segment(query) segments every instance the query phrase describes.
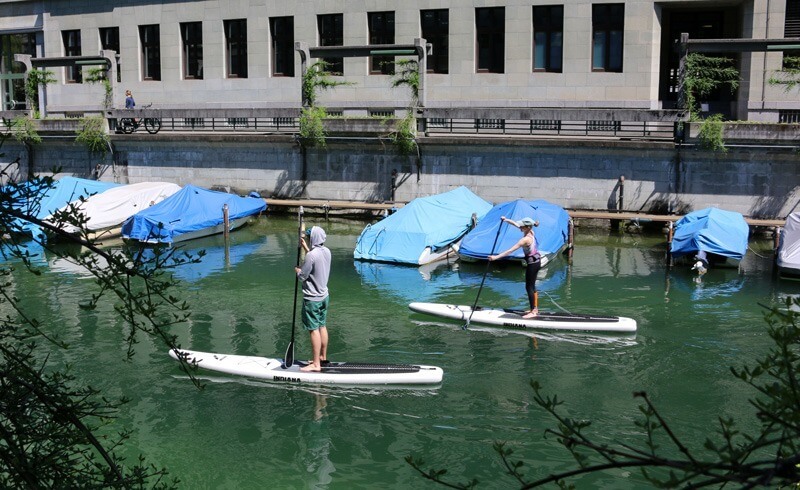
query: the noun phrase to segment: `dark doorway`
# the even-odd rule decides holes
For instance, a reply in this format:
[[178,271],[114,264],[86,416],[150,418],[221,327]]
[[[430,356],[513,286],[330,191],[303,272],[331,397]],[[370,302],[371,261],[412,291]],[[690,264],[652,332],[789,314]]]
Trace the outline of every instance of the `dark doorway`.
[[[741,37],[739,30],[739,9],[709,10],[671,9],[663,8],[662,18],[661,61],[659,83],[659,98],[664,109],[676,108],[678,96],[677,90],[679,59],[679,55],[676,42],[680,39],[681,33],[688,33],[690,39],[716,39]],[[729,119],[734,117],[736,93],[732,93],[726,87],[711,94],[701,102],[708,103],[708,113],[720,113]],[[738,53],[719,53],[718,55],[733,59],[736,67],[740,68],[740,59]]]

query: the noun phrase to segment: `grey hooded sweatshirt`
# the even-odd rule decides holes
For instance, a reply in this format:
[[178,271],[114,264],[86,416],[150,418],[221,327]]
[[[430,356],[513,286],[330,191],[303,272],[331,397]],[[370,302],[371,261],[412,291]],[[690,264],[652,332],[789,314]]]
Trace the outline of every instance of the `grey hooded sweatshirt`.
[[298,275],[299,280],[303,281],[302,290],[304,299],[312,301],[322,301],[329,295],[327,286],[330,273],[331,261],[331,251],[323,245],[327,237],[324,231],[321,227],[313,226],[310,232],[310,250],[306,255],[304,262]]

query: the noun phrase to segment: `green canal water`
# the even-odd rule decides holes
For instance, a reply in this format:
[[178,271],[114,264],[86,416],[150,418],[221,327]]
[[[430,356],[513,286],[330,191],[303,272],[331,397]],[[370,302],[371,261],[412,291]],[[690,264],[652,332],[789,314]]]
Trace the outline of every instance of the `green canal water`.
[[[483,264],[442,264],[430,270],[353,261],[352,252],[363,222],[308,218],[308,223],[325,227],[334,259],[331,282],[330,359],[369,362],[434,364],[446,371],[441,386],[423,389],[309,387],[267,383],[199,372],[206,388],[198,391],[158,342],[141,336],[133,361],[125,362],[124,323],[115,317],[111,300],[88,312],[77,305],[95,288],[91,280],[64,261],[48,256],[44,275],[37,277],[19,271],[13,289],[47,326],[71,343],[69,350],[52,354],[51,363],[70,363],[80,379],[112,396],[130,397],[116,424],[133,430],[125,455],[144,453],[153,464],[166,467],[189,488],[438,488],[417,475],[403,459],[411,454],[462,482],[476,477],[488,488],[514,487],[491,444],[503,440],[525,464],[530,480],[576,467],[568,453],[543,431],[556,423],[534,403],[530,380],[538,379],[548,393],[560,395],[569,416],[592,419],[590,431],[598,442],[638,442],[634,422],[640,418],[633,392],[644,389],[691,447],[700,448],[721,415],[736,417],[746,428],[754,422],[747,398],[755,394],[730,374],[728,367],[754,363],[769,347],[762,307],[800,293],[800,284],[773,278],[770,243],[754,241],[740,271],[712,270],[698,282],[687,267],[664,268],[665,239],[660,235],[620,234],[578,228],[573,262],[557,259],[540,274],[541,308],[634,317],[639,329],[635,335],[621,336],[542,332],[535,335],[470,328],[409,312],[407,303],[417,301],[473,304],[485,269]],[[183,347],[203,351],[282,357],[291,333],[297,225],[292,217],[270,216],[232,234],[227,254],[221,236],[198,240],[185,248],[208,250],[202,264],[176,270],[183,296],[191,305],[191,321],[173,328]],[[479,301],[485,306],[525,306],[522,267],[492,267]],[[638,471],[613,470],[579,480],[577,484],[629,489],[644,486]],[[297,357],[304,358],[310,350],[306,333],[298,330]]]

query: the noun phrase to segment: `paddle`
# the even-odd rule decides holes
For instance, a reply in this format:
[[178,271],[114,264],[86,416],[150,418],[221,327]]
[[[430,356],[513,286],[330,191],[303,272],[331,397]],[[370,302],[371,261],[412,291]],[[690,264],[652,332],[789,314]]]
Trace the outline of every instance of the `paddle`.
[[[469,326],[471,319],[477,305],[491,262],[487,258],[487,264],[480,285],[475,301],[470,311],[470,314],[468,318],[466,323],[462,327],[465,331]],[[494,255],[495,248],[504,222],[501,217],[501,222],[499,226],[489,255]]]
[[[294,352],[295,332],[298,290],[299,279],[296,273],[295,278],[294,298],[293,309],[292,326],[291,339],[286,351],[283,368],[285,369],[291,367],[294,362]],[[296,267],[300,267],[301,248],[302,250],[299,240],[303,238],[304,227],[303,220],[303,207],[300,205],[298,212],[299,231],[298,238],[298,246],[296,262]]]

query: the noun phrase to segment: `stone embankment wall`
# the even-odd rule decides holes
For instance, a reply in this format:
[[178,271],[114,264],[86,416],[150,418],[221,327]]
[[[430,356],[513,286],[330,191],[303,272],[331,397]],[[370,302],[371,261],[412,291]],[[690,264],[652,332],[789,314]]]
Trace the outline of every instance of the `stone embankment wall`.
[[7,140],[3,148],[3,163],[20,158],[19,173],[44,172],[59,164],[65,173],[126,183],[165,181],[215,188],[244,194],[254,190],[265,197],[368,201],[405,201],[465,185],[485,199],[496,203],[519,198],[548,200],[571,209],[616,209],[621,199],[623,209],[630,211],[683,213],[713,205],[757,218],[782,218],[796,209],[800,195],[800,154],[790,149],[737,146],[722,154],[664,143],[603,140],[545,140],[514,138],[429,137],[420,139],[420,156],[400,156],[391,142],[372,139],[331,139],[324,149],[302,149],[290,136],[141,134],[113,138],[114,153],[103,158],[89,154],[85,148],[68,138],[50,138],[34,148],[32,165],[25,147]]

